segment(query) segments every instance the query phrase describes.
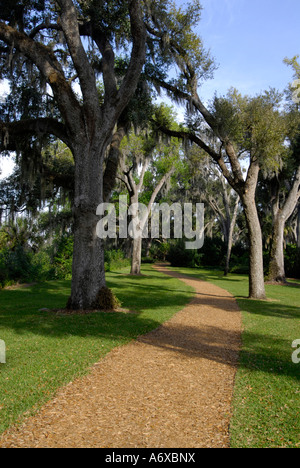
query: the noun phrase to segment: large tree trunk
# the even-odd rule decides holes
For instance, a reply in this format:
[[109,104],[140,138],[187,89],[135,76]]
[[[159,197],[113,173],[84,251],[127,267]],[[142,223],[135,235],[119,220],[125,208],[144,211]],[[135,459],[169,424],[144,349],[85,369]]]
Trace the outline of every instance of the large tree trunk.
[[143,238],[139,237],[135,239],[133,239],[132,248],[132,252],[131,271],[131,275],[133,275],[137,276],[141,275],[141,264],[142,244],[142,239]]
[[248,229],[250,263],[249,282],[249,298],[258,299],[265,300],[266,296],[264,280],[263,253],[263,247],[262,232],[254,197],[249,194],[245,194],[243,198],[243,203]]
[[141,275],[141,266],[142,244],[142,222],[140,218],[140,214],[138,208],[138,190],[136,190],[134,194],[130,197],[131,207],[131,216],[132,214],[131,226],[136,228],[130,233],[132,237],[131,266],[131,275],[137,276]]
[[74,236],[73,269],[71,295],[68,304],[68,308],[76,310],[79,309],[95,309],[99,308],[98,303],[100,290],[106,285],[105,280],[104,257],[103,241],[96,236],[96,227],[99,219],[96,215],[97,207],[103,201],[102,179],[102,170],[103,154],[105,150],[105,144],[99,152],[99,145],[91,145],[87,144],[84,146],[79,146],[75,148],[75,169],[76,173],[75,178],[75,195],[73,211],[74,213]]
[[271,257],[269,269],[269,275],[268,279],[272,282],[285,283],[286,281],[285,269],[284,260],[284,236],[285,220],[280,211],[279,211],[274,221],[271,253]]

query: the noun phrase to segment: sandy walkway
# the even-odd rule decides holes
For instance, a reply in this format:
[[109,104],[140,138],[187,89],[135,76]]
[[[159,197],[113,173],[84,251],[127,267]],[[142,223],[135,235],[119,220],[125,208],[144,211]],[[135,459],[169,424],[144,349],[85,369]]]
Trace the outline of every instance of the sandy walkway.
[[154,331],[125,346],[115,349],[93,367],[89,375],[73,382],[59,391],[55,399],[46,404],[37,415],[26,420],[23,425],[4,434],[0,441],[0,447],[11,447],[90,448],[94,447],[115,448],[176,448],[229,447],[229,427],[233,387],[240,345],[241,325],[241,314],[235,301],[229,293],[211,284],[172,273],[161,267],[156,267],[166,273],[176,276],[195,288],[196,294],[191,303],[169,321]]

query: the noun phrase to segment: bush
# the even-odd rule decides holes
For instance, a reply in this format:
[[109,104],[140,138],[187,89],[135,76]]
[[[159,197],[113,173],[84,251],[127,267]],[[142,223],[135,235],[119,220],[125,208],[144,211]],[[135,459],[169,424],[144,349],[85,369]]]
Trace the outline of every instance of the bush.
[[225,243],[222,239],[218,238],[205,238],[204,244],[201,250],[201,265],[207,267],[225,267],[225,261],[227,248]]
[[232,266],[230,269],[231,274],[232,273],[241,274],[249,274],[249,253],[245,252],[242,256],[238,256],[234,254],[231,256],[231,260],[230,262]]
[[292,278],[300,279],[300,250],[297,246],[296,244],[290,244],[286,246],[285,257],[285,266],[286,276]]
[[142,257],[142,263],[145,264],[151,264],[155,263],[155,260],[151,257]]
[[35,270],[36,274],[36,279],[40,279],[38,280],[43,281],[54,279],[55,279],[55,269],[52,263],[50,254],[49,254],[48,250],[41,250],[41,251],[35,254],[34,255],[32,259],[32,264]]
[[185,247],[185,240],[181,239],[174,244],[171,244],[166,259],[170,262],[172,266],[177,267],[196,267],[200,266],[201,262],[201,255],[195,250],[187,250]]
[[121,269],[130,266],[130,259],[125,258],[125,256],[122,250],[118,250],[112,249],[114,250],[109,250],[105,251],[105,271],[108,272]]
[[157,242],[153,243],[150,249],[150,257],[154,260],[164,261],[166,260],[170,250],[171,244],[167,242]]
[[70,280],[72,277],[72,271],[73,253],[74,241],[72,236],[67,235],[63,235],[60,239],[56,240],[55,245],[56,243],[56,253],[53,266],[55,273],[55,279]]
[[2,288],[16,283],[23,283],[30,282],[42,279],[46,279],[44,274],[45,270],[42,263],[42,259],[32,253],[27,251],[22,246],[18,246],[12,250],[7,248],[2,250],[0,253],[0,284]]

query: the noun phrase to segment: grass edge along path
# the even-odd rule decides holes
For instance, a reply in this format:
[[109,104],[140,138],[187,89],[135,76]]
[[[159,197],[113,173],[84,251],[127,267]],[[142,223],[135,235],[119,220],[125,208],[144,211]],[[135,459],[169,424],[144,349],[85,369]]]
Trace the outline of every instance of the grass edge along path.
[[242,312],[243,327],[242,342],[239,365],[235,383],[233,407],[233,417],[231,423],[231,448],[300,448],[300,364],[292,363],[292,342],[300,337],[300,290],[298,282],[291,280],[292,285],[287,286],[273,285],[266,285],[268,300],[264,301],[251,300],[247,298],[248,290],[248,276],[230,274],[225,278],[222,271],[203,269],[173,268],[171,269],[212,283],[228,291],[235,296]]
[[52,312],[39,310],[46,308],[52,309],[64,307],[70,292],[70,282],[66,281],[49,282],[24,288],[0,291],[0,339],[5,341],[7,348],[7,364],[0,364],[0,434],[4,432],[10,425],[23,423],[24,418],[36,413],[41,407],[54,396],[58,389],[78,377],[88,374],[91,367],[114,348],[121,346],[157,328],[183,308],[193,298],[193,290],[177,279],[166,276],[152,269],[150,265],[144,265],[141,277],[132,277],[128,275],[128,269],[107,274],[107,282],[121,302],[123,308],[128,309],[129,313],[122,312],[112,313],[98,312],[88,315],[57,316]]

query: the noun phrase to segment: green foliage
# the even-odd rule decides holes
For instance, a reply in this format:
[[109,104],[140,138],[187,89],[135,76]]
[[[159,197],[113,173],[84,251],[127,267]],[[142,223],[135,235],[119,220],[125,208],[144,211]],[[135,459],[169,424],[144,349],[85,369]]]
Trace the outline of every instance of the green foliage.
[[48,273],[49,259],[46,254],[41,253],[36,253],[39,247],[39,237],[36,230],[36,226],[31,225],[28,220],[20,218],[14,223],[11,222],[3,226],[0,231],[0,287],[7,286],[16,283],[23,283],[50,278]]
[[56,240],[56,249],[57,249],[54,261],[55,279],[61,279],[68,280],[72,278],[72,268],[73,254],[74,240],[72,236],[64,235]]
[[17,246],[14,250],[6,249],[2,249],[0,252],[0,287],[9,286],[18,283],[23,283],[39,281],[50,279],[53,274],[50,263],[50,259],[46,252],[41,252],[36,254],[27,251],[21,246]]
[[157,241],[152,244],[152,245],[150,249],[150,257],[154,260],[156,260],[165,261],[170,249],[171,243],[166,241],[164,242]]
[[290,244],[286,246],[285,257],[285,268],[287,277],[300,279],[300,249],[294,244]]
[[106,250],[105,253],[105,270],[106,272],[110,272],[124,268],[129,266],[130,264],[130,259],[126,258],[122,250],[116,250],[112,249],[114,250]]
[[200,254],[195,250],[187,250],[185,247],[185,239],[180,239],[175,243],[170,245],[169,251],[166,258],[171,264],[174,267],[196,267],[200,266],[201,258]]
[[201,265],[204,266],[219,267],[223,267],[225,263],[224,264],[226,252],[226,245],[224,241],[218,237],[211,239],[207,237],[201,250]]
[[228,138],[235,144],[237,151],[241,154],[247,155],[253,159],[259,159],[261,169],[267,176],[279,173],[288,155],[288,149],[285,143],[288,133],[288,121],[286,116],[281,110],[282,95],[273,89],[255,97],[243,96],[234,89],[230,89],[226,97],[215,97],[211,111],[215,119],[217,132],[223,138]]

